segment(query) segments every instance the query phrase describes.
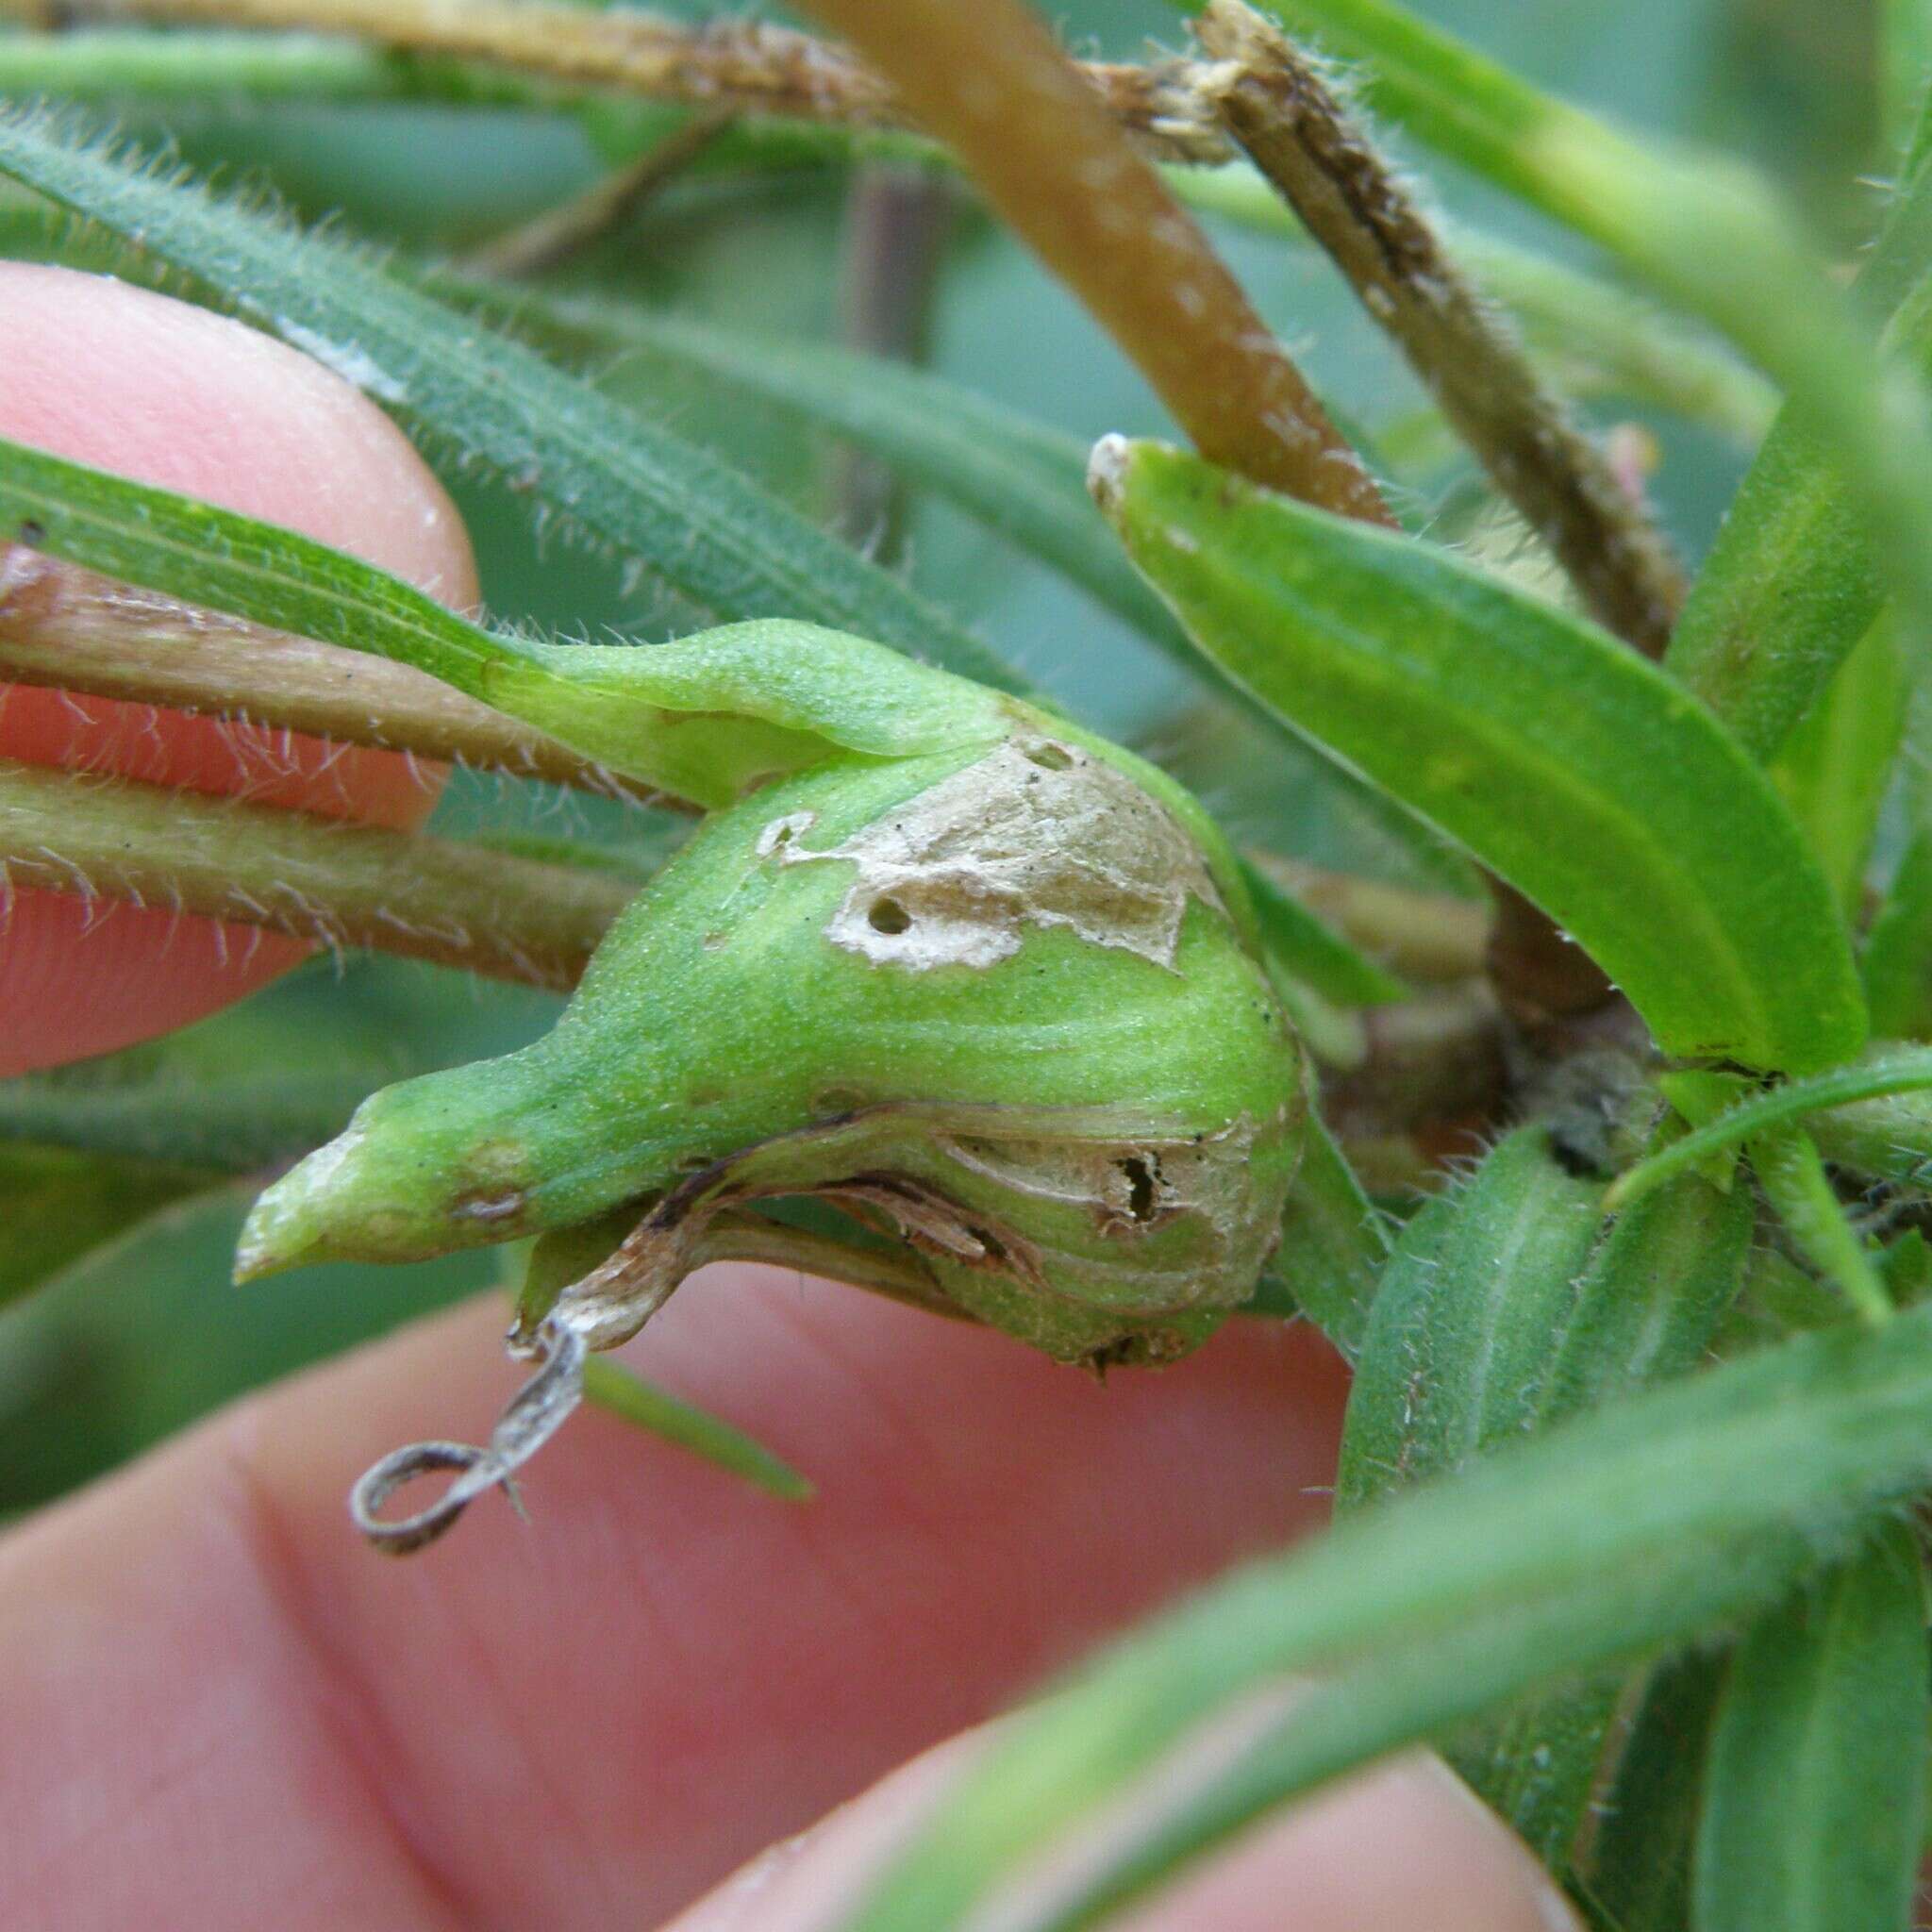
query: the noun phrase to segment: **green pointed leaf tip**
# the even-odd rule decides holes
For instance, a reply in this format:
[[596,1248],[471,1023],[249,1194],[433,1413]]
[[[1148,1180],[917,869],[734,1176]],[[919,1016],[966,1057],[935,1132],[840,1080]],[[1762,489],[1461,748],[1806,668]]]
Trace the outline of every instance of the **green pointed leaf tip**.
[[1529,1125],[1508,1136],[1487,1156],[1474,1176],[1433,1200],[1407,1224],[1376,1294],[1348,1407],[1338,1477],[1338,1508],[1352,1511],[1393,1489],[1409,1487],[1462,1466],[1494,1442],[1523,1433],[1534,1420],[1552,1338],[1566,1322],[1599,1227],[1601,1186],[1565,1172],[1551,1154],[1546,1128]]
[[1595,628],[1414,540],[1392,537],[1264,492],[1166,445],[1108,437],[1095,450],[1091,484],[1136,562],[1168,599],[1198,644],[1263,702],[1389,790],[1538,903],[1596,958],[1641,1013],[1666,1052],[1802,1074],[1845,1059],[1863,1043],[1867,1018],[1848,936],[1821,870],[1767,778],[1704,709],[1654,668]]
[[722,618],[803,618],[862,633],[1005,691],[1022,686],[991,651],[939,610],[709,454],[631,412],[518,343],[408,288],[353,247],[221,201],[188,181],[159,177],[141,159],[119,160],[34,110],[0,113],[0,172],[139,244],[249,321],[316,358],[413,423],[525,487],[531,499],[617,557],[657,574],[696,606]]

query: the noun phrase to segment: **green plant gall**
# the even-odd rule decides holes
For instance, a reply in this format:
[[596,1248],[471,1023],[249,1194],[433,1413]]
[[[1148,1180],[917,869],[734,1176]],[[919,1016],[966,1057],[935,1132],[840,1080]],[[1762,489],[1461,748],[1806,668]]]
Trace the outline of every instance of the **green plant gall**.
[[[511,1345],[546,1362],[489,1451],[408,1450],[366,1478],[358,1512],[365,1529],[413,1545],[444,1524],[378,1523],[374,1511],[401,1480],[465,1455],[458,1502],[504,1475],[568,1410],[582,1352],[628,1340],[691,1271],[768,1221],[759,1204],[810,1202],[856,1255],[892,1237],[914,1298],[1003,1329],[1060,1359],[1100,1367],[1175,1358],[1248,1297],[1276,1239],[1307,1108],[1300,1051],[1260,960],[1244,887],[1222,840],[1193,799],[1143,762],[1027,705],[951,679],[960,703],[943,746],[891,758],[836,749],[716,810],[613,927],[552,1033],[508,1058],[411,1080],[372,1096],[342,1134],[265,1192],[244,1228],[237,1268],[244,1277],[315,1259],[412,1260],[475,1244],[542,1235]],[[848,676],[856,651],[877,652],[882,675],[938,676],[855,640],[832,639]]]

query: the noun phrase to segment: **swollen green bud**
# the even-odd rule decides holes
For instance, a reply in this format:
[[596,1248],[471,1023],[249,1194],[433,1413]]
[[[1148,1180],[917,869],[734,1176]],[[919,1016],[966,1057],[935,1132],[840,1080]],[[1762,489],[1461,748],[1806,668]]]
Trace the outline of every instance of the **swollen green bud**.
[[[956,742],[899,758],[835,750],[715,812],[612,928],[556,1029],[522,1053],[401,1084],[366,1101],[346,1131],[264,1193],[243,1231],[238,1269],[246,1276],[322,1258],[406,1260],[531,1234],[578,1257],[561,1287],[528,1295],[515,1342],[545,1357],[541,1434],[530,1439],[531,1404],[456,1488],[466,1495],[498,1478],[559,1420],[558,1363],[631,1336],[691,1270],[771,1222],[752,1204],[808,1197],[848,1226],[904,1241],[910,1293],[1012,1333],[1059,1358],[1094,1364],[1164,1360],[1186,1351],[1249,1295],[1274,1241],[1299,1152],[1305,1102],[1300,1052],[1256,953],[1244,888],[1220,837],[1190,796],[1141,761],[1024,705],[962,685]],[[420,1539],[442,1524],[375,1525],[379,1499],[425,1464],[408,1453],[374,1474],[360,1498],[363,1525]],[[558,1238],[603,1221],[599,1241]]]

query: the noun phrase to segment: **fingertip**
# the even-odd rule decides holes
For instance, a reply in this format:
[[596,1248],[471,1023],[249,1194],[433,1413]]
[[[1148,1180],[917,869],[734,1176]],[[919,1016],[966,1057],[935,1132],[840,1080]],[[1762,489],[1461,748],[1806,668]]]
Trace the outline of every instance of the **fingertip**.
[[0,263],[0,323],[8,349],[0,375],[0,434],[66,458],[218,504],[351,552],[460,609],[473,608],[478,594],[474,555],[458,511],[406,437],[360,391],[313,358],[225,316],[107,277],[55,266]]
[[[478,594],[474,555],[456,508],[399,429],[356,388],[310,358],[228,318],[104,277],[48,265],[0,263],[0,327],[8,345],[0,372],[0,434],[70,458],[227,507],[360,556],[458,608],[474,608]],[[0,1077],[116,1049],[208,1015],[287,971],[313,948],[258,928],[48,891],[17,891],[0,904]],[[0,685],[0,757],[396,826],[420,824],[441,791],[442,770],[391,754],[107,699]]]
[[[1203,1860],[1152,1897],[1107,1921],[1118,1932],[1386,1932],[1389,1927],[1427,1925],[1431,1932],[1583,1932],[1572,1907],[1527,1849],[1438,1757],[1413,1751],[1314,1794]],[[922,1832],[942,1820],[949,1796],[994,1741],[999,1724],[950,1739],[895,1772],[807,1832],[771,1846],[665,1928],[663,1932],[833,1932],[851,1919],[892,1860]],[[1025,1919],[1024,1893],[1000,1893],[991,1920]]]

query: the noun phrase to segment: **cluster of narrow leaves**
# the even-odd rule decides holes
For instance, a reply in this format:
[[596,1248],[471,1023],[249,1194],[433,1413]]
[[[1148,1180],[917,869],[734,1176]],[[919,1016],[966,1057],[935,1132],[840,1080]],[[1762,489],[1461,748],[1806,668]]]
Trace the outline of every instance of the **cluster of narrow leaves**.
[[[1641,143],[1451,42],[1389,0],[1275,0],[1280,23],[1353,63],[1376,111],[1605,252],[1618,286],[1469,235],[1456,239],[1552,366],[1754,439],[1780,407],[1660,662],[1426,538],[1366,527],[1253,488],[1178,449],[1113,438],[1087,450],[991,400],[849,351],[687,323],[608,294],[516,290],[293,227],[26,110],[0,117],[0,173],[41,201],[0,209],[8,252],[115,267],[232,313],[325,360],[393,412],[441,465],[499,473],[555,527],[660,583],[702,619],[803,618],[860,632],[1004,690],[1023,689],[1005,655],[724,461],[571,371],[616,353],[803,418],[868,451],[1061,575],[1181,665],[1200,704],[1235,714],[1284,763],[1318,750],[1327,794],[1430,862],[1445,840],[1538,906],[1603,967],[1640,1023],[1520,1098],[1524,1120],[1432,1192],[1371,1199],[1345,1141],[1315,1132],[1257,1309],[1298,1304],[1357,1365],[1331,1532],[1226,1580],[1084,1669],[1024,1717],[857,1912],[863,1932],[963,1925],[1062,1836],[1125,1795],[1157,1797],[1012,1924],[1089,1925],[1259,1816],[1400,1745],[1429,1739],[1537,1850],[1592,1924],[1621,1932],[1908,1925],[1932,1722],[1921,1544],[1913,1516],[1932,1469],[1932,802],[1924,769],[1932,607],[1932,169],[1893,88],[1900,175],[1848,300],[1769,187],[1730,161]],[[281,531],[13,446],[0,446],[0,527],[55,557],[238,618],[410,665],[546,734],[613,778],[722,804],[744,774],[710,769],[701,724],[654,737],[658,671],[454,616],[367,566]],[[326,1139],[394,1061],[297,1074],[221,1045],[235,1015],[162,1047],[0,1088],[0,1199],[44,1240],[0,1254],[0,1301],[23,1295],[148,1215],[258,1172]],[[218,39],[129,35],[104,48],[0,45],[35,87],[170,95],[227,83],[363,99],[463,90],[454,74]],[[1348,1071],[1369,1051],[1361,1013],[1411,989],[1285,888],[1286,838],[1252,872],[1273,962],[1321,1058]],[[801,1480],[723,1425],[607,1375],[592,1395],[786,1494]],[[1161,1779],[1168,1754],[1291,1673],[1307,1688],[1205,1783]],[[851,140],[747,128],[707,161],[720,170],[850,162]],[[1280,213],[1250,174],[1181,184],[1189,198],[1279,233]],[[45,792],[0,767],[0,859]],[[1918,7],[1897,5],[1895,69],[1932,44]],[[887,746],[895,724],[852,692],[857,747]]]

